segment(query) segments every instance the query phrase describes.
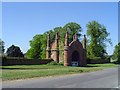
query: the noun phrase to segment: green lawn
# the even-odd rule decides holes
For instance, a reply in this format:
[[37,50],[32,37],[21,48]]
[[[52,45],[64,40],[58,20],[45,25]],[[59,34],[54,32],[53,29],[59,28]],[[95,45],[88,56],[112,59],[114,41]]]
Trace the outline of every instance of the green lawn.
[[108,64],[89,64],[85,67],[66,67],[58,65],[24,65],[8,66],[3,66],[2,69],[2,74],[1,78],[2,76],[3,81],[10,80],[23,79],[28,78],[41,77],[50,76],[61,75],[70,74],[81,73],[95,71],[105,69],[103,68],[117,67],[117,65],[115,64],[110,63]]

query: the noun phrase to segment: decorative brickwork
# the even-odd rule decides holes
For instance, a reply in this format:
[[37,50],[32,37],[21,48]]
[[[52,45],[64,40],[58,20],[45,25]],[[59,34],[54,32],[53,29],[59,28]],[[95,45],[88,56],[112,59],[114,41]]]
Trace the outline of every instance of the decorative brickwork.
[[85,66],[87,62],[86,61],[86,50],[85,50],[80,42],[76,40],[77,41],[72,41],[69,46],[69,65],[72,65],[72,62],[77,62],[78,64],[78,66]]
[[69,58],[70,60],[69,55],[69,50],[68,37],[68,32],[66,32],[65,40],[64,53],[64,66],[70,66],[70,61]]
[[[80,41],[79,43],[79,41],[76,33],[73,37],[73,40],[69,45],[68,40],[69,37],[68,32],[66,32],[64,48],[64,66],[83,66],[87,65],[86,54],[86,37],[84,34],[83,46]],[[46,58],[48,57],[48,53],[49,53],[50,56],[50,53],[51,53],[51,58],[55,61],[59,63],[59,57],[60,59],[59,54],[59,50],[58,46],[59,47],[58,45],[59,37],[57,32],[56,35],[55,41],[52,45],[51,50],[52,51],[50,52],[47,51],[46,54]],[[46,46],[48,47],[51,45]],[[50,38],[49,36],[48,40],[49,38]],[[49,40],[48,41],[49,44]]]

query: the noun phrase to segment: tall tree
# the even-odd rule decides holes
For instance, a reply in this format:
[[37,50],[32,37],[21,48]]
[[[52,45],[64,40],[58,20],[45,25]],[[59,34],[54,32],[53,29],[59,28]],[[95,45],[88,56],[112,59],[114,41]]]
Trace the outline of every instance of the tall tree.
[[4,40],[3,42],[0,38],[0,54],[2,55],[3,54],[5,50],[4,47]]
[[70,22],[68,23],[63,27],[64,33],[63,32],[64,36],[63,34],[64,37],[67,30],[69,34],[69,41],[70,43],[73,39],[73,35],[75,34],[79,35],[78,36],[79,39],[81,35],[80,33],[82,30],[81,26],[78,24],[74,22]]
[[116,44],[113,54],[112,59],[113,59],[120,63],[120,41],[117,46]]
[[[79,33],[83,30],[81,30],[81,26],[78,24],[74,22],[71,22],[67,24],[63,27],[56,27],[52,30],[50,30],[42,34],[35,35],[31,41],[30,42],[30,48],[27,52],[27,57],[32,58],[45,58],[46,54],[47,39],[47,36],[49,32],[50,34],[51,44],[54,42],[56,33],[57,31],[59,34],[59,41],[62,41],[60,42],[59,43],[60,49],[63,49],[64,48],[64,43],[66,31],[68,31],[70,35],[69,36],[70,41],[72,41],[73,37],[74,34],[77,33],[79,37]],[[63,48],[61,48],[62,46]]]
[[31,41],[30,42],[30,49],[27,51],[26,56],[29,58],[35,58],[36,59],[41,58],[42,45],[41,42],[44,38],[43,35],[39,34],[40,35],[35,35]]
[[9,47],[6,52],[7,54],[7,56],[12,57],[24,57],[24,56],[19,47],[17,46],[12,45],[12,46]]
[[90,22],[86,25],[87,27],[87,34],[90,39],[90,42],[87,48],[88,48],[87,51],[90,58],[99,57],[104,57],[105,55],[106,53],[107,55],[106,49],[106,45],[107,47],[106,42],[107,42],[111,44],[112,44],[111,40],[112,39],[108,38],[109,34],[107,31],[105,26],[100,24],[96,21],[92,21]]

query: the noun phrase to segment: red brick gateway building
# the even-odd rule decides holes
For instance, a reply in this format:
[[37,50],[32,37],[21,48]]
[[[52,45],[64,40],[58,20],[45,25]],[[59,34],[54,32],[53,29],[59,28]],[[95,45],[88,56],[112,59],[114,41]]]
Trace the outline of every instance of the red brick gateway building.
[[[83,46],[81,43],[78,39],[77,35],[75,34],[73,37],[73,41],[70,43],[68,43],[68,32],[66,32],[65,40],[64,49],[62,52],[64,52],[64,66],[85,66],[87,65],[86,54],[86,37],[84,34]],[[53,44],[50,43],[50,34],[48,35],[47,44],[46,55],[46,59],[52,59],[58,63],[61,62],[60,56],[59,53],[60,51],[58,47],[58,43],[59,37],[57,32],[56,35],[55,40]]]

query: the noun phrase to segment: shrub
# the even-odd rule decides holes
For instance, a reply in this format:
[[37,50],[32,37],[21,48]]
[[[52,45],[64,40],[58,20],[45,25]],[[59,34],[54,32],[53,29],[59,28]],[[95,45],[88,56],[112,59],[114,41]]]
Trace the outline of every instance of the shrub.
[[64,64],[64,62],[61,62],[56,64],[63,66]]
[[94,63],[95,64],[108,63],[110,63],[110,58],[108,57],[96,57],[92,58],[87,58],[87,63],[92,64]]
[[99,57],[95,57],[90,60],[101,60],[103,58]]
[[53,61],[47,64],[48,65],[57,65],[59,64],[55,61]]
[[101,57],[96,57],[92,58],[87,58],[88,63],[90,61],[96,61],[97,60],[98,61],[102,59]]
[[48,65],[58,65],[63,66],[64,64],[64,62],[57,63],[56,61],[53,61],[47,64]]

